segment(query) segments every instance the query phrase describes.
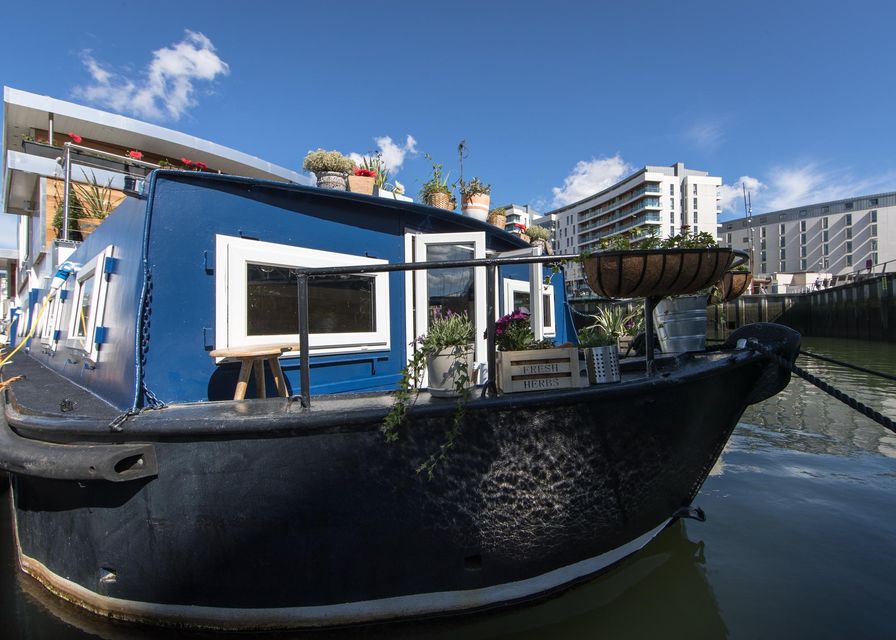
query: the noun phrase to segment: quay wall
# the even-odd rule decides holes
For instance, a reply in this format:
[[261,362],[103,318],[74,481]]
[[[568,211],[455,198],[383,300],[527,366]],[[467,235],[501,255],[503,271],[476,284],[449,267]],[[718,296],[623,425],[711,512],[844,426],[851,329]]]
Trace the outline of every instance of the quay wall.
[[[708,337],[721,338],[734,329],[751,322],[773,322],[791,327],[805,336],[847,338],[896,342],[896,273],[872,276],[854,283],[806,293],[746,295],[728,303],[708,306]],[[589,301],[574,303],[576,327],[580,328],[590,323],[587,314],[593,314],[597,307],[621,305],[629,311],[638,307],[642,301]]]

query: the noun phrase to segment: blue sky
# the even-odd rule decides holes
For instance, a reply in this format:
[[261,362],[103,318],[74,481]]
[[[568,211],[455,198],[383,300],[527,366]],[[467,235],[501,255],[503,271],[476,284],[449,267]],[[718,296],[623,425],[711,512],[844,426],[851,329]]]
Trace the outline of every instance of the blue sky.
[[6,4],[2,84],[140,117],[300,170],[303,154],[317,146],[362,154],[382,147],[408,192],[415,195],[430,170],[425,151],[458,177],[457,143],[464,138],[469,148],[464,173],[492,183],[492,204],[528,203],[543,211],[588,195],[646,164],[683,163],[724,178],[725,217],[743,214],[739,184],[747,180],[756,212],[896,188],[896,100],[893,92],[895,2],[413,2],[346,3],[190,1],[176,4],[137,2],[45,2],[35,5],[18,2]]

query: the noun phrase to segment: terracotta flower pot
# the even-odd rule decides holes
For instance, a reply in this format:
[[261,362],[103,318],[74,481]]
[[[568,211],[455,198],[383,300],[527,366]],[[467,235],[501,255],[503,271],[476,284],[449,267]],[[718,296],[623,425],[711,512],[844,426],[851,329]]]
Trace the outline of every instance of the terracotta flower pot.
[[488,217],[488,222],[493,225],[503,230],[506,225],[506,214],[498,214],[490,213]]
[[461,205],[462,213],[467,216],[484,221],[488,220],[488,215],[490,200],[490,195],[480,193],[462,197]]
[[370,176],[364,176],[348,175],[348,190],[352,192],[365,194],[368,195],[373,195],[374,186],[375,182],[375,178]]

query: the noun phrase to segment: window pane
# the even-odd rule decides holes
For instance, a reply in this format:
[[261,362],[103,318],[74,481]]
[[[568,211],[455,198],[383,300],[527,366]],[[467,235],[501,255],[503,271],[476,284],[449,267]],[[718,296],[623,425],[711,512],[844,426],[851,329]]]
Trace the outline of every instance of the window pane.
[[77,311],[78,315],[75,333],[75,337],[86,337],[88,324],[94,297],[95,276],[91,276],[81,282],[80,298]]
[[[428,270],[427,274],[429,318],[436,307],[440,307],[442,312],[466,313],[469,318],[475,318],[474,275],[473,267],[463,268]],[[461,243],[427,244],[427,261],[469,260],[474,258],[474,245]]]
[[550,296],[547,294],[543,294],[543,317],[544,321],[543,323],[546,328],[553,327],[553,318],[550,312]]
[[[347,276],[328,276],[309,279],[309,333],[314,334],[376,332],[375,295],[374,277],[347,274]],[[247,335],[253,336],[274,335],[288,335],[298,333],[298,303],[296,277],[290,268],[248,263],[247,268]]]
[[527,313],[531,313],[530,300],[530,296],[529,292],[514,291],[513,294],[512,309],[508,310],[509,313],[514,310],[519,309]]

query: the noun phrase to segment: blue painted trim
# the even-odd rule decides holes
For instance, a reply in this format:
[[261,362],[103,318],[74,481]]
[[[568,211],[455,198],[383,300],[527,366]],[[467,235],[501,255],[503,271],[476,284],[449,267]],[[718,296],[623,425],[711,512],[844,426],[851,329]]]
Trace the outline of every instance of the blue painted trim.
[[63,288],[59,291],[58,296],[59,299],[61,303],[63,303],[67,300],[69,296],[69,292],[68,290]]
[[112,274],[116,272],[117,259],[113,257],[106,257],[104,260],[103,273],[108,274]]
[[106,341],[107,331],[106,327],[99,326],[95,328],[94,339],[94,344],[104,344]]

